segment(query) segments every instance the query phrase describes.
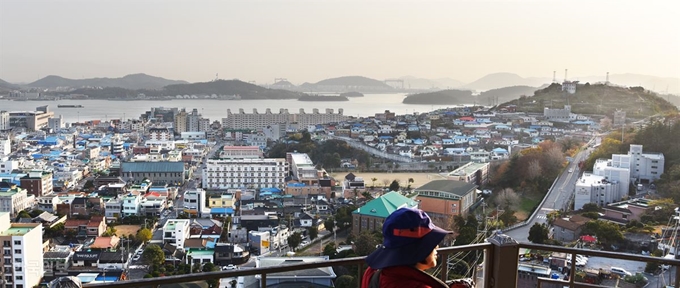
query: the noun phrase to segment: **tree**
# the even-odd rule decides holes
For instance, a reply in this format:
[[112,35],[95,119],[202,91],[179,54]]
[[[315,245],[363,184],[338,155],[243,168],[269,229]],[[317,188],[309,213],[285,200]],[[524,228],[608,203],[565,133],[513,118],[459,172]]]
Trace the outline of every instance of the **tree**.
[[116,235],[117,230],[114,227],[110,226],[109,226],[106,231],[101,235],[105,237],[110,237]]
[[151,240],[152,236],[152,234],[151,230],[147,228],[142,228],[144,229],[140,229],[136,234],[136,238],[137,240],[143,242],[141,243],[145,243]]
[[323,255],[330,256],[328,257],[332,259],[335,258],[336,254],[337,254],[335,244],[336,243],[330,243],[324,246],[323,253]]
[[23,210],[18,213],[17,218],[34,218],[32,217],[31,217],[29,213],[25,210]]
[[475,228],[466,226],[459,230],[459,233],[453,246],[457,246],[470,244],[474,241],[477,236],[477,231]]
[[335,228],[335,221],[333,217],[330,217],[324,221],[324,226],[326,229],[327,230],[333,232]]
[[318,235],[318,228],[314,226],[309,228],[308,227],[308,232],[310,239],[310,240],[314,240]]
[[400,189],[400,185],[399,181],[395,179],[395,180],[392,181],[389,187],[389,190],[392,191],[399,191]]
[[521,200],[521,199],[513,189],[509,188],[504,188],[501,192],[497,194],[495,201],[499,208],[509,210],[516,210]]
[[374,199],[374,197],[367,191],[366,191],[362,193],[362,195],[367,201],[370,200]]
[[219,270],[217,266],[210,262],[206,262],[208,263],[204,263],[202,269],[203,272],[208,272],[215,271]]
[[51,227],[49,227],[45,229],[45,236],[50,237],[54,237],[64,233],[64,223],[59,223]]
[[145,249],[142,254],[142,259],[144,264],[151,266],[155,265],[156,266],[162,265],[165,261],[165,255],[161,247],[155,244],[149,244]]
[[379,179],[374,177],[372,179],[371,177],[372,183],[372,184],[371,188],[375,188],[375,182]]
[[300,233],[296,232],[292,234],[287,238],[287,241],[292,250],[295,251],[298,246],[299,246],[302,240],[302,237]]
[[597,212],[601,211],[600,207],[597,204],[593,203],[585,203],[581,209],[584,212]]
[[362,231],[358,236],[354,242],[355,248],[355,253],[360,256],[364,256],[368,255],[374,251],[378,245],[382,242],[381,238],[380,233],[372,233],[368,231]]
[[548,238],[548,233],[549,233],[547,225],[543,224],[536,223],[530,228],[529,233],[528,240],[536,244],[544,244]]
[[356,278],[350,275],[342,275],[336,279],[334,283],[336,288],[354,288],[359,286],[356,280]]
[[542,171],[540,164],[540,163],[536,158],[529,163],[529,165],[527,169],[528,179],[533,179],[538,177],[541,175]]
[[411,190],[411,186],[414,182],[414,179],[412,178],[408,178],[408,182],[407,182],[408,184],[407,189],[410,190]]

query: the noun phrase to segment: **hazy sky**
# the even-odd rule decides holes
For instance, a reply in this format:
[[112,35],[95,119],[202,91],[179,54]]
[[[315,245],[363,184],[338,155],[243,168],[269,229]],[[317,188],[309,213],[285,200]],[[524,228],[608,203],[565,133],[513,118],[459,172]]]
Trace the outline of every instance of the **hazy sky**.
[[12,82],[30,82],[51,74],[72,78],[115,77],[140,72],[172,79],[180,79],[194,82],[212,80],[218,72],[220,78],[271,83],[275,77],[288,78],[292,83],[313,82],[335,76],[358,75],[381,79],[410,75],[429,78],[449,77],[463,81],[471,81],[488,73],[513,72],[523,76],[551,77],[555,69],[561,78],[566,67],[573,76],[603,75],[607,73],[635,73],[680,78],[680,1],[490,1],[441,1],[437,2],[409,1],[229,1],[114,1],[0,0],[0,78]]

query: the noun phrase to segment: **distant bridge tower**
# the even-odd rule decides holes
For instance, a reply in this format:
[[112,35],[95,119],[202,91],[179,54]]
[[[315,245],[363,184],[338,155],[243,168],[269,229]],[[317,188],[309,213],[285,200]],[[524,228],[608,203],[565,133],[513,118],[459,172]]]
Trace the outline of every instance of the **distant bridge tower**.
[[274,81],[274,83],[277,83],[281,81],[287,81],[287,79],[285,78],[275,78]]
[[218,73],[216,73],[215,81],[218,81],[219,80]]
[[568,69],[565,69],[565,74],[564,79],[565,83],[568,79],[567,74],[568,76],[567,72],[568,74]]
[[552,83],[557,83],[556,76],[556,71],[553,71],[553,78]]
[[384,80],[384,83],[390,86],[395,88],[404,89],[404,81],[401,79],[388,79]]

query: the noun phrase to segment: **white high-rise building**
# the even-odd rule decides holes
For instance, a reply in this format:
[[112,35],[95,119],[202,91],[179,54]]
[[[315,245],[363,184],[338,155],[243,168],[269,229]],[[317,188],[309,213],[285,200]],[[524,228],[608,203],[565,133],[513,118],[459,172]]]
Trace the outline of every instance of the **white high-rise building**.
[[[592,202],[602,206],[620,200],[629,194],[630,183],[634,181],[646,182],[649,183],[659,178],[664,171],[664,155],[660,153],[643,153],[643,145],[631,144],[628,154],[613,154],[611,159],[598,159],[594,165],[592,174],[586,173],[579,179],[576,188],[576,199],[580,197],[585,202],[587,187],[602,187],[597,188],[603,198],[592,196]],[[583,205],[579,206],[575,205],[575,209],[579,209]]]
[[9,130],[10,128],[10,113],[7,111],[0,111],[0,131]]
[[10,213],[0,213],[0,241],[4,256],[3,269],[4,273],[3,276],[4,283],[3,287],[21,288],[38,286],[44,274],[43,269],[43,251],[37,247],[42,247],[42,223],[10,223]]
[[50,128],[52,130],[57,131],[64,127],[64,123],[62,115],[57,116],[59,117],[53,117],[48,119],[48,128]]
[[262,129],[273,124],[290,123],[298,123],[299,127],[306,127],[310,125],[322,124],[334,122],[341,122],[349,119],[349,116],[343,115],[343,109],[338,109],[338,113],[334,113],[333,109],[326,109],[325,113],[320,113],[318,109],[313,109],[313,113],[305,113],[304,109],[300,109],[299,114],[289,113],[287,109],[282,109],[276,114],[272,113],[270,109],[266,109],[266,113],[258,113],[257,109],[253,109],[253,113],[249,114],[245,113],[243,109],[239,109],[239,113],[232,113],[230,109],[227,109],[228,117],[222,120],[223,127],[230,129]]

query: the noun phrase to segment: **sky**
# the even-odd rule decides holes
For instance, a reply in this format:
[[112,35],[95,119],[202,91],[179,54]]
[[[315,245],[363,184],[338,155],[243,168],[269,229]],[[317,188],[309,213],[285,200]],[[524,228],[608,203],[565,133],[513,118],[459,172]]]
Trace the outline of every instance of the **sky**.
[[285,78],[294,83],[313,82],[333,77],[355,75],[384,79],[410,75],[425,78],[451,78],[468,83],[489,73],[512,72],[524,77],[552,77],[552,72],[557,70],[560,77],[566,67],[571,75],[591,76],[609,73],[634,73],[666,77],[680,77],[680,22],[677,17],[680,1],[548,1],[322,1],[254,1],[177,1],[173,0],[153,1],[0,0],[0,79],[16,83],[33,81],[49,75],[58,75],[69,78],[116,77],[137,73],[195,82],[213,80],[218,73],[220,79],[239,79],[263,84],[272,83],[275,78]]

